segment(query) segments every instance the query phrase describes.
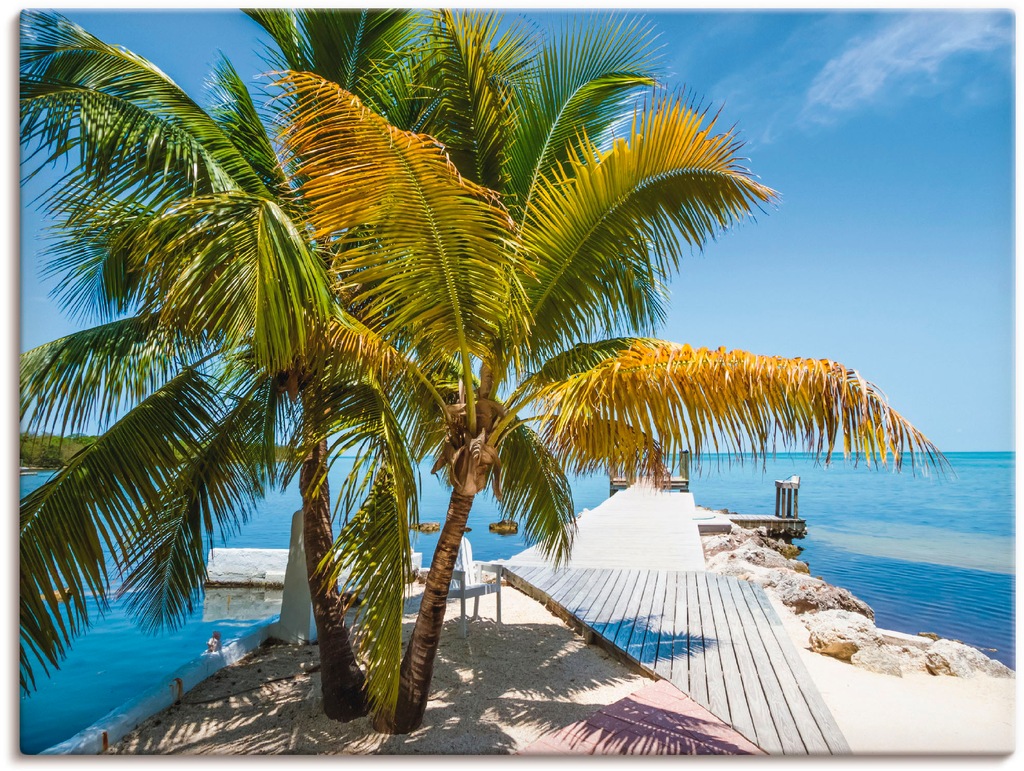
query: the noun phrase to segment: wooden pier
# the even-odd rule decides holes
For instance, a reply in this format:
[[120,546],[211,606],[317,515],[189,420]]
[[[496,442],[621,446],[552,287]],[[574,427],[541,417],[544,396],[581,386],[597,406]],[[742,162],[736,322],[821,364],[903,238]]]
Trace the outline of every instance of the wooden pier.
[[[680,455],[678,463],[678,475],[670,475],[668,469],[664,468],[666,480],[660,489],[669,492],[673,491],[680,492],[689,492],[690,460],[690,451],[683,451]],[[609,493],[611,495],[619,491],[624,490],[640,482],[652,486],[651,480],[642,480],[632,479],[614,471],[609,473],[610,488]]]
[[692,494],[631,487],[578,517],[578,529],[569,563],[556,567],[535,547],[502,561],[509,583],[544,603],[592,641],[657,678],[666,679],[769,754],[845,754],[850,750],[763,589],[755,584],[705,571],[700,535],[730,520],[696,509]]
[[847,754],[850,749],[763,590],[755,584],[709,572],[635,569],[554,568],[542,566],[516,566],[513,558],[504,570],[510,584],[531,595],[580,629],[584,636],[632,662],[650,675],[667,680],[769,754],[804,755]]
[[801,538],[806,535],[806,521],[802,519],[777,517],[769,515],[747,514],[727,514],[728,519],[738,525],[747,529],[755,529],[759,527],[764,527],[770,537],[778,537]]
[[728,514],[729,519],[734,523],[748,529],[765,528],[771,537],[802,538],[806,533],[806,521],[799,518],[798,497],[801,477],[794,475],[785,480],[776,480],[775,516],[755,514]]

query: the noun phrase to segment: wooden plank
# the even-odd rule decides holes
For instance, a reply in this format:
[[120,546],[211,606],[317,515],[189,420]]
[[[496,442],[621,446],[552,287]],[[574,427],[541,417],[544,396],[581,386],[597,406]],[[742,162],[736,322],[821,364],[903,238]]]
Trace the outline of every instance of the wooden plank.
[[659,603],[657,590],[659,571],[650,571],[650,573],[646,587],[638,602],[634,607],[636,617],[633,629],[628,640],[622,647],[633,660],[641,663],[641,655],[646,638],[650,633],[650,618],[655,606]]
[[666,577],[666,592],[664,610],[661,618],[659,638],[655,656],[654,673],[663,678],[671,680],[674,644],[678,634],[676,621],[677,595],[677,588],[684,573],[678,571],[670,571]]
[[597,569],[592,572],[592,580],[588,582],[583,596],[578,599],[571,611],[581,622],[590,625],[590,619],[592,615],[592,609],[596,611],[597,607],[604,601],[608,590],[614,581],[616,571]]
[[726,694],[720,637],[708,587],[708,573],[697,573],[697,594],[701,609],[701,616],[704,644],[704,655],[707,677],[708,699],[708,709],[718,717],[730,723],[728,698]]
[[579,607],[590,600],[600,572],[598,569],[589,568],[582,570],[583,578],[576,586],[573,592],[565,595],[565,601],[561,603],[564,609],[575,616]]
[[617,614],[622,618],[614,631],[614,635],[609,638],[616,647],[623,649],[631,634],[636,621],[636,608],[646,588],[647,583],[652,571],[643,570],[639,572],[638,579],[631,593],[620,602],[621,611]]
[[626,605],[637,582],[642,580],[643,571],[637,570],[629,570],[625,581],[617,595],[614,603],[607,608],[606,617],[600,628],[594,627],[607,641],[613,642],[615,634],[623,622],[626,612]]
[[[828,754],[832,752],[818,716],[814,714],[808,698],[809,694],[819,695],[812,682],[780,620],[761,589],[752,585],[750,589],[761,615],[761,622],[767,626],[766,646],[774,663],[806,750],[809,754]],[[824,715],[832,725],[837,735],[842,736],[831,717],[831,713],[825,708]],[[793,662],[787,657],[788,653],[792,654]],[[800,679],[806,681],[802,687]]]
[[507,572],[511,573],[522,580],[533,585],[533,578],[546,569],[540,566],[526,566],[520,567],[512,566],[505,568]]
[[710,606],[714,617],[726,696],[728,702],[729,722],[739,732],[754,741],[756,736],[747,697],[745,684],[738,659],[738,645],[733,636],[735,625],[729,623],[730,614],[735,616],[735,603],[727,585],[723,590],[721,577],[713,573],[706,573],[710,601]]
[[638,660],[649,672],[654,672],[655,661],[660,637],[662,633],[663,617],[666,612],[666,602],[668,571],[658,570],[655,587],[654,598],[646,626],[647,632],[638,656]]
[[746,624],[752,624],[744,597],[740,593],[740,580],[720,580],[719,585],[723,594],[728,593],[732,599],[732,603],[726,603],[726,615],[740,672],[744,685],[744,691],[754,733],[745,736],[761,747],[761,735],[773,736],[775,743],[779,742],[771,712],[771,708],[761,684],[750,647],[748,643],[742,619],[746,619]]
[[688,617],[687,586],[690,572],[681,572],[677,578],[676,603],[673,626],[671,674],[669,679],[686,693],[690,693],[690,630]]
[[740,586],[749,618],[745,625],[747,640],[753,655],[757,672],[771,710],[773,722],[778,736],[778,745],[772,743],[758,745],[771,754],[803,754],[807,751],[800,734],[799,727],[793,715],[779,679],[770,651],[770,642],[775,638],[753,594],[750,582],[741,582]]
[[529,583],[536,589],[542,593],[546,594],[545,587],[557,578],[554,570],[548,567],[539,568],[529,579]]
[[637,571],[627,570],[621,570],[616,572],[614,581],[604,594],[601,604],[592,607],[588,614],[588,625],[603,637],[607,626],[618,603],[618,599],[631,580],[635,580]]
[[708,707],[708,690],[702,616],[697,593],[697,573],[689,571],[687,575],[686,598],[688,613],[688,648],[689,652],[688,661],[688,688],[687,693],[699,704]]
[[553,571],[552,578],[546,582],[541,588],[552,600],[568,582],[578,579],[579,575],[574,569],[560,568]]
[[560,582],[552,585],[549,595],[553,601],[560,605],[564,608],[568,597],[574,595],[580,583],[584,582],[587,577],[587,571],[584,569],[572,569],[567,571],[568,575]]
[[[808,752],[814,754],[849,754],[851,750],[832,714],[825,703],[777,614],[763,590],[759,587],[750,586],[751,593],[756,600],[777,646],[778,654],[784,662],[796,687],[796,693],[790,687],[791,698],[795,701],[802,697],[802,702],[806,707],[810,717],[805,716],[802,709],[795,715]],[[817,732],[811,729],[812,725],[817,728]]]

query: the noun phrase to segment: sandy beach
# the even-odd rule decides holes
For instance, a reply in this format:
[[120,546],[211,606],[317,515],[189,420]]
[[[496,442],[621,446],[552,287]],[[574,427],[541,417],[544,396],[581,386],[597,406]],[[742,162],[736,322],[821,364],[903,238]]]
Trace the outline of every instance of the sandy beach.
[[[512,754],[530,744],[541,735],[582,718],[652,682],[647,676],[595,646],[590,646],[541,604],[512,588],[503,589],[503,626],[493,621],[493,603],[482,602],[481,619],[473,622],[466,640],[458,636],[458,604],[450,603],[424,727],[404,737],[375,734],[366,718],[342,726],[319,714],[319,673],[303,673],[317,663],[317,646],[266,646],[187,693],[181,703],[151,718],[109,750],[115,754],[459,754]],[[810,651],[804,623],[783,604],[773,601],[816,684],[855,754],[1006,754],[1014,749],[1016,680],[980,676],[969,678],[917,675],[899,677],[875,673]],[[406,609],[414,610],[421,587],[415,587]],[[405,617],[408,635],[414,618],[411,612]]]

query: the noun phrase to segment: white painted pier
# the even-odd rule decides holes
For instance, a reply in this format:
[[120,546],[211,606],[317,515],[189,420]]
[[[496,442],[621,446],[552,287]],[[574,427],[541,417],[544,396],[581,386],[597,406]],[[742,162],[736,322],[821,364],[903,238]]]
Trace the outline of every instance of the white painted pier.
[[[729,532],[732,523],[725,517],[697,510],[692,492],[665,492],[649,487],[635,485],[613,495],[593,510],[585,510],[577,519],[578,528],[570,560],[564,568],[625,568],[642,566],[654,570],[705,570],[705,563],[700,538],[702,533]],[[532,547],[500,563],[526,566],[540,566],[549,564],[538,547]]]
[[569,563],[556,567],[534,547],[501,562],[509,583],[544,604],[594,642],[656,678],[667,680],[769,754],[802,755],[849,754],[850,748],[803,665],[783,625],[759,585],[706,571],[700,534],[732,530],[729,518],[697,510],[691,494],[633,486],[612,496],[593,511],[585,511],[578,519],[578,532]]

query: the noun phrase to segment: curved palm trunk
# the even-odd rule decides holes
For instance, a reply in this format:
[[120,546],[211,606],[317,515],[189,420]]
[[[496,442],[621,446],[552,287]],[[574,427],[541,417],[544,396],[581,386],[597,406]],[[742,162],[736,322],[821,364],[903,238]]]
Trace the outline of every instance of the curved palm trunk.
[[445,613],[449,588],[461,540],[475,495],[464,495],[453,490],[446,519],[433,556],[416,622],[401,665],[398,701],[393,718],[381,715],[376,718],[375,727],[382,732],[402,734],[408,733],[421,726],[426,706]]
[[331,520],[329,491],[326,477],[327,443],[324,439],[313,450],[303,464],[300,474],[300,489],[302,497],[303,533],[307,573],[320,652],[322,696],[324,712],[329,719],[345,722],[367,714],[367,705],[364,686],[365,677],[357,662],[344,621],[344,604],[336,584],[325,585],[317,569],[320,562],[328,553],[334,542]]

